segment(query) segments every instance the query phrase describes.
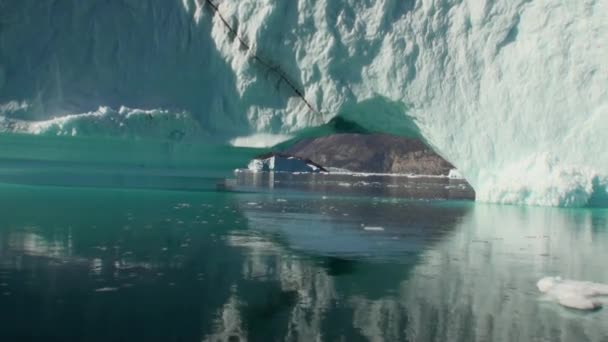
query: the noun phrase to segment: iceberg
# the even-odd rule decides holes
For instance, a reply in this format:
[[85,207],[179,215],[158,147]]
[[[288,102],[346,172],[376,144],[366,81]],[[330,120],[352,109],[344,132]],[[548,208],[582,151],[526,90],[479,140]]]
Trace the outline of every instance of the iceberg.
[[[189,113],[203,134],[228,142],[236,138],[265,134],[280,136],[296,135],[304,128],[322,125],[339,116],[372,131],[413,136],[422,139],[458,169],[474,188],[480,201],[534,205],[577,206],[608,204],[608,138],[608,66],[605,62],[608,5],[606,1],[494,0],[377,0],[364,2],[353,0],[285,1],[273,0],[167,0],[104,2],[71,0],[56,2],[25,0],[1,3],[0,12],[0,122],[20,120],[3,126],[6,132],[18,126],[25,132],[42,135],[46,130],[29,129],[49,120],[98,120],[93,116],[75,118],[69,114],[94,112],[101,107]],[[120,134],[120,130],[110,127],[108,134]],[[109,128],[96,126],[102,135]]]

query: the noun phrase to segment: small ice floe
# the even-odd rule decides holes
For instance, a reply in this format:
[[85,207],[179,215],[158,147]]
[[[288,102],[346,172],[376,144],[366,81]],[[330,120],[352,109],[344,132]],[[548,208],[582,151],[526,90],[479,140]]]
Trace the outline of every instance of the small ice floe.
[[282,198],[275,199],[277,200],[275,201],[279,202],[283,203],[288,201],[287,200]]
[[456,169],[452,169],[449,171],[448,178],[453,179],[464,179],[463,175]]
[[379,226],[364,226],[363,229],[367,231],[384,231],[384,228]]
[[595,310],[602,307],[602,301],[608,302],[608,298],[600,298],[603,296],[608,296],[608,284],[595,283],[586,281],[569,280],[558,277],[546,277],[541,279],[537,282],[537,286],[540,291],[547,295],[550,299],[555,301],[565,307],[580,310]]
[[190,208],[191,206],[191,204],[189,203],[179,203],[174,206],[174,209],[181,209]]
[[90,268],[91,272],[98,274],[102,273],[103,263],[102,259],[98,258],[94,258],[91,262],[90,264]]
[[139,262],[134,263],[130,262],[127,262],[123,260],[118,260],[114,262],[114,266],[116,270],[125,271],[142,271],[151,269],[152,267],[149,263]]
[[118,288],[116,287],[105,287],[101,288],[95,289],[95,292],[113,292],[118,290]]

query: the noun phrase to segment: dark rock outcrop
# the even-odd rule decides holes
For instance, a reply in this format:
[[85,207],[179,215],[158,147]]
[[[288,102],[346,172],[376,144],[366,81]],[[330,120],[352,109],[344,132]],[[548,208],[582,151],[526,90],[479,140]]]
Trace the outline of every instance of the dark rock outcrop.
[[270,152],[258,156],[252,159],[248,165],[248,169],[255,172],[303,172],[308,173],[329,172],[324,167],[308,159],[284,153],[274,152]]
[[436,175],[448,175],[450,170],[454,167],[419,140],[415,139],[378,134],[337,134],[318,138],[301,140],[284,152],[310,159],[326,167],[341,168],[356,172],[389,173]]

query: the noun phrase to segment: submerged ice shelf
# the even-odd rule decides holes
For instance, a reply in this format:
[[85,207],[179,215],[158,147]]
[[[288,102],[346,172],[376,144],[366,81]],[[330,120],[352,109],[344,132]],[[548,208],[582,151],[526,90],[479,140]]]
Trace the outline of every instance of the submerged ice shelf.
[[[74,113],[90,113],[104,105],[117,111],[121,106],[173,113],[190,113],[175,125],[196,128],[194,133],[228,140],[257,133],[291,135],[305,128],[322,125],[338,115],[371,130],[421,137],[457,168],[475,188],[478,200],[505,203],[564,206],[605,205],[608,201],[608,139],[604,138],[608,125],[608,66],[604,61],[608,48],[601,43],[608,32],[606,1],[561,2],[516,0],[420,1],[378,0],[363,3],[355,0],[321,0],[314,2],[224,0],[218,3],[218,13],[202,0],[183,0],[121,3],[100,3],[71,0],[59,3],[27,0],[5,4],[0,15],[0,109],[2,130],[34,133],[75,134],[120,135],[124,130],[139,132],[112,125],[88,125],[99,117],[88,114],[65,117]],[[126,127],[139,126],[139,121],[125,120]],[[294,93],[295,86],[307,102]]]

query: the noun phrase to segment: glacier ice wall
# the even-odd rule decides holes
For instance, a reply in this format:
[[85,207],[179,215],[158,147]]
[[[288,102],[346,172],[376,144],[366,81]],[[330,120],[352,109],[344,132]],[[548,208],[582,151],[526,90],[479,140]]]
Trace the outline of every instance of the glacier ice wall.
[[[414,130],[459,169],[476,189],[479,200],[509,203],[579,206],[608,198],[606,187],[608,183],[608,139],[604,136],[608,126],[608,46],[608,3],[597,0],[564,1],[552,0],[339,0],[217,0],[220,15],[202,0],[144,1],[72,1],[50,2],[26,0],[18,2],[0,2],[0,103],[27,101],[29,109],[4,113],[8,117],[39,120],[70,113],[91,112],[101,106],[175,110],[190,112],[208,133],[228,138],[253,132],[288,134],[305,127],[323,124],[339,114],[371,129],[394,133]],[[317,110],[311,111],[274,72],[259,63],[259,58],[281,70]],[[238,38],[226,28],[224,20],[238,32]]]
[[10,119],[21,119],[41,121],[69,114],[97,112],[107,105],[117,112],[120,107],[167,110],[192,113],[210,133],[221,131],[227,134],[247,133],[247,124],[244,117],[238,115],[239,109],[226,95],[234,93],[235,81],[231,69],[216,51],[210,33],[211,19],[195,21],[194,14],[186,10],[182,1],[151,0],[147,1],[126,0],[116,1],[47,1],[26,0],[22,1],[0,1],[0,105],[0,113]]

